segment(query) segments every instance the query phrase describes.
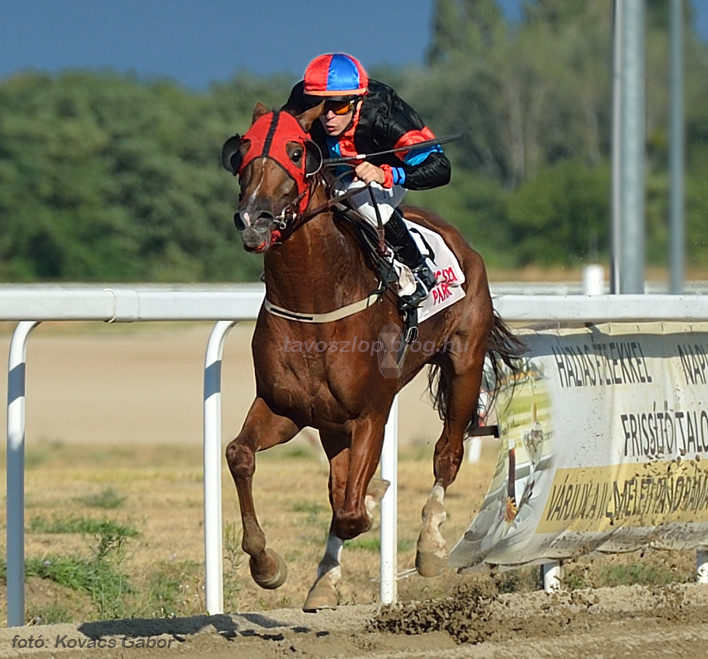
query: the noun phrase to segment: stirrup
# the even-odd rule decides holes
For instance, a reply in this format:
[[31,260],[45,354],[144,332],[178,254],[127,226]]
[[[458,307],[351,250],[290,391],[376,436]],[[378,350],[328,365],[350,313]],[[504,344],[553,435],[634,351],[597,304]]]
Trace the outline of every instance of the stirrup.
[[416,279],[420,282],[430,291],[437,285],[437,280],[434,274],[423,258],[421,263],[416,267],[412,271]]
[[399,301],[399,310],[403,312],[409,310],[414,309],[421,305],[428,297],[431,290],[420,280],[416,279],[416,289],[412,294],[400,296]]
[[419,265],[411,270],[416,280],[416,289],[411,295],[400,296],[399,310],[403,311],[418,307],[429,295],[432,289],[438,284],[435,275],[425,261],[423,260]]
[[401,296],[399,302],[399,310],[404,311],[416,308],[428,297],[430,292],[422,282],[418,281],[416,289],[413,293],[409,295]]

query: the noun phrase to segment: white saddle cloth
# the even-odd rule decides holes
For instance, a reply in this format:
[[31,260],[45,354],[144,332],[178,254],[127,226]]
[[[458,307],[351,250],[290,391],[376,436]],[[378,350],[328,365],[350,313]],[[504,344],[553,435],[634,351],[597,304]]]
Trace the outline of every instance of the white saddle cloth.
[[[429,295],[419,307],[418,321],[423,321],[466,296],[462,286],[465,280],[465,276],[455,255],[439,234],[427,228],[412,222],[405,220],[406,224],[422,254],[427,256],[428,265],[435,274],[437,283]],[[410,295],[415,289],[415,279],[410,269],[396,261],[396,266],[399,273],[400,295]],[[431,255],[425,242],[431,247]]]

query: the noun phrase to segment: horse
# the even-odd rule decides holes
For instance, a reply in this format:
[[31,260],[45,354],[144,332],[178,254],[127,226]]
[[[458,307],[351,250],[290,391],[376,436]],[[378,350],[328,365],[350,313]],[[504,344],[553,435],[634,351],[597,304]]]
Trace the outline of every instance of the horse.
[[[337,584],[342,580],[341,557],[343,543],[371,529],[373,509],[384,494],[387,483],[375,476],[382,449],[385,425],[395,396],[427,364],[431,365],[430,388],[444,427],[434,447],[433,485],[422,511],[423,523],[417,543],[416,566],[420,575],[438,575],[446,563],[446,542],[439,529],[445,518],[444,498],[463,461],[464,437],[478,425],[478,400],[486,359],[499,374],[504,365],[513,369],[520,344],[493,308],[484,261],[455,227],[433,213],[413,206],[401,207],[407,219],[438,232],[457,257],[465,276],[464,297],[420,324],[418,340],[435,349],[392,354],[393,368],[369,347],[391,345],[391,333],[400,339],[401,314],[396,293],[383,286],[351,223],[343,220],[334,211],[320,152],[307,133],[321,111],[321,104],[297,116],[256,104],[248,132],[228,139],[222,149],[222,166],[238,178],[240,192],[235,221],[245,251],[263,255],[264,302],[258,315],[251,344],[257,391],[240,432],[226,447],[226,460],[237,491],[242,523],[242,548],[249,558],[251,576],[262,589],[277,589],[287,578],[287,564],[269,545],[257,517],[252,488],[257,453],[289,441],[304,427],[316,429],[329,464],[328,484],[331,519],[325,551],[302,609],[309,612],[338,607]],[[368,350],[354,350],[353,337]]]

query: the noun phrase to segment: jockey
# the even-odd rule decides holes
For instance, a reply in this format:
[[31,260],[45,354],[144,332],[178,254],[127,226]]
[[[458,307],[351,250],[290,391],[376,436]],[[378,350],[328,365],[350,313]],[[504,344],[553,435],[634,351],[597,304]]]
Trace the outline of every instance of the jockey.
[[409,150],[373,157],[357,164],[351,175],[337,180],[335,194],[341,194],[354,188],[363,189],[347,199],[348,203],[376,228],[379,220],[384,224],[385,235],[400,261],[410,268],[416,279],[416,290],[410,295],[402,296],[402,309],[416,307],[425,300],[436,283],[435,277],[418,248],[397,208],[407,189],[420,190],[441,186],[450,182],[451,164],[438,144],[415,149],[415,144],[435,138],[417,113],[387,84],[370,79],[358,59],[343,53],[319,55],[309,63],[302,80],[295,85],[283,110],[298,114],[324,101],[323,111],[319,121],[312,125],[311,136],[327,157],[341,157],[378,152],[409,145]]

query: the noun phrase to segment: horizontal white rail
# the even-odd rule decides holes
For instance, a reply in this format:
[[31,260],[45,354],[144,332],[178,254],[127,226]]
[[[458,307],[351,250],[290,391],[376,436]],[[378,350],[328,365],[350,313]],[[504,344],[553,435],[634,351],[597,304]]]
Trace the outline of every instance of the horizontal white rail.
[[[10,349],[8,384],[7,455],[7,544],[8,626],[24,624],[24,510],[25,374],[26,344],[31,330],[41,321],[94,321],[117,322],[159,321],[217,321],[207,349],[204,398],[205,539],[208,613],[221,613],[223,606],[221,592],[221,471],[220,364],[225,336],[236,321],[256,319],[263,300],[264,288],[261,284],[222,286],[172,286],[106,285],[0,285],[0,321],[19,321]],[[624,322],[641,321],[708,321],[708,295],[524,295],[503,293],[493,297],[496,310],[508,322],[526,324]],[[387,576],[382,572],[382,599],[389,601],[396,589],[389,581],[395,578],[395,558],[382,556],[382,564],[387,566]],[[389,475],[395,467],[395,437],[387,464],[381,463]],[[383,502],[382,511],[396,509],[394,503]],[[395,539],[386,538],[383,544],[395,546]],[[395,488],[389,488],[387,496],[396,497]],[[382,528],[391,522],[382,520]]]
[[494,299],[494,307],[504,319],[511,322],[530,324],[543,323],[590,323],[613,322],[644,322],[678,320],[685,322],[708,320],[708,296],[698,295],[663,295],[624,294],[620,295],[501,295]]
[[[30,285],[0,286],[0,321],[15,321],[96,320],[110,322],[165,321],[186,320],[190,321],[251,320],[256,318],[264,296],[264,287],[258,283],[232,286],[132,287],[128,285],[65,286],[57,285],[38,286]],[[708,295],[651,295],[639,294],[615,295],[493,294],[494,306],[505,320],[517,323],[567,323],[657,321],[673,319],[703,321],[708,319]]]
[[162,321],[185,321],[252,320],[256,318],[264,296],[264,287],[260,285],[245,285],[229,287],[175,287],[131,287],[126,285],[69,287],[57,286],[0,286],[0,321],[17,321],[94,320],[111,322]]

